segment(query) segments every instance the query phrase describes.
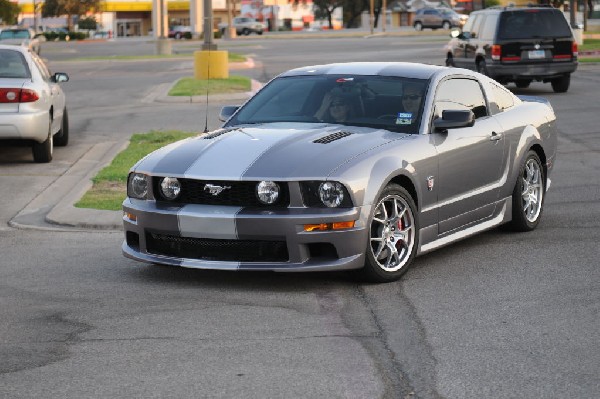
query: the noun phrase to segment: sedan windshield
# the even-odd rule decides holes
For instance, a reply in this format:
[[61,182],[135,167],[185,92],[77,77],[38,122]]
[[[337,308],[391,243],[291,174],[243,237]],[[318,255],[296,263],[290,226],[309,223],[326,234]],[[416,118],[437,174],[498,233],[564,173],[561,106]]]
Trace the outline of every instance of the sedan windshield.
[[338,75],[280,77],[272,81],[255,96],[228,122],[226,126],[275,122],[298,122],[327,123],[378,128],[409,133],[418,133],[424,97],[428,82],[424,80],[383,76]]

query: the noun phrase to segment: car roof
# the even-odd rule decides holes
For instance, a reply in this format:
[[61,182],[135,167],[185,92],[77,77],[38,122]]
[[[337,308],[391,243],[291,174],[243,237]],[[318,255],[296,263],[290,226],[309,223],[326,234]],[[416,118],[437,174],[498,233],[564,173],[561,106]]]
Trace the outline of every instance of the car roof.
[[399,76],[418,79],[429,79],[436,73],[448,68],[434,65],[402,62],[350,62],[348,63],[339,63],[309,66],[293,69],[281,74],[280,77],[308,75],[310,76],[319,75],[343,75],[347,74],[360,75]]
[[0,44],[0,50],[11,50],[20,52],[24,54],[26,54],[30,53],[30,50],[26,47],[18,45],[4,44]]
[[511,11],[512,12],[516,11],[539,10],[545,10],[560,11],[555,8],[551,7],[513,7],[507,6],[505,7],[499,6],[495,7],[492,7],[481,10],[474,11],[470,14],[478,13],[476,14],[485,13],[499,13],[507,11]]

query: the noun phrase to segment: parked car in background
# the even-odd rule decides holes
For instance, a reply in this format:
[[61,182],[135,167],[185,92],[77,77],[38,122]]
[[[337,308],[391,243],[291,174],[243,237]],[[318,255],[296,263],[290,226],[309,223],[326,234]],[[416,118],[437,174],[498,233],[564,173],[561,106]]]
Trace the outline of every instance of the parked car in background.
[[192,37],[191,27],[190,26],[178,25],[179,26],[174,26],[169,29],[168,36],[169,38],[180,39],[191,39]]
[[164,147],[137,162],[130,171],[124,208],[124,255],[140,261],[192,268],[230,270],[315,271],[355,269],[365,280],[380,282],[397,280],[408,268],[414,257],[507,222],[517,231],[532,231],[539,223],[555,155],[557,139],[556,117],[548,100],[536,97],[519,98],[490,78],[469,70],[411,63],[372,63],[324,64],[290,70],[272,80],[242,106],[224,106],[219,119],[226,122],[221,129]]
[[476,70],[502,83],[514,82],[518,88],[527,88],[532,81],[550,82],[555,92],[566,92],[570,84],[570,76],[578,67],[578,47],[568,23],[562,11],[553,8],[539,7],[509,8],[491,8],[473,12],[462,30],[452,30],[451,39],[446,47],[446,65],[466,68]]
[[[251,33],[255,33],[262,36],[263,31],[268,28],[264,23],[260,22],[253,18],[247,17],[234,17],[233,20],[233,25],[236,30],[237,35],[250,35]],[[224,36],[228,27],[228,22],[223,22],[218,25],[220,31]]]
[[449,29],[452,27],[461,27],[465,24],[469,17],[466,15],[457,13],[456,11],[446,8],[423,8],[416,11],[413,21],[413,25],[416,30],[420,31],[425,28],[430,28],[434,30],[440,28],[445,29]]
[[69,139],[69,129],[68,116],[65,96],[58,83],[69,81],[67,73],[60,73],[51,74],[42,59],[30,49],[26,47],[0,44],[0,145],[16,143],[31,145],[35,162],[44,163],[52,160],[54,146],[67,146]]
[[0,30],[0,44],[7,44],[20,45],[25,46],[33,50],[36,54],[40,54],[41,50],[41,42],[45,41],[45,37],[41,34],[36,34],[34,30],[26,28],[9,28]]

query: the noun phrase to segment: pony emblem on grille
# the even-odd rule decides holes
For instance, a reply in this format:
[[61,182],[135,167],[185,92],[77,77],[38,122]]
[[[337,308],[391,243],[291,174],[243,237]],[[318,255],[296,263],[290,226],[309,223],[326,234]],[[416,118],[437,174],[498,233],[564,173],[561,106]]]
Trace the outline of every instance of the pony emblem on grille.
[[211,195],[216,196],[220,194],[223,191],[227,189],[231,189],[231,186],[221,186],[215,185],[208,183],[210,184],[205,184],[204,189],[204,191],[208,191]]

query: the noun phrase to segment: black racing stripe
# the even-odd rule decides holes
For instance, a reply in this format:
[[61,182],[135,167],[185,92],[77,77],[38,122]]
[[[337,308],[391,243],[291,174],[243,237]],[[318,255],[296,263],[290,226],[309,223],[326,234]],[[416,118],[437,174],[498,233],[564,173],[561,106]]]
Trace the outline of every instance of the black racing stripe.
[[183,175],[193,164],[204,150],[218,139],[212,140],[205,140],[201,137],[197,137],[179,146],[168,153],[158,162],[151,173],[156,174]]

